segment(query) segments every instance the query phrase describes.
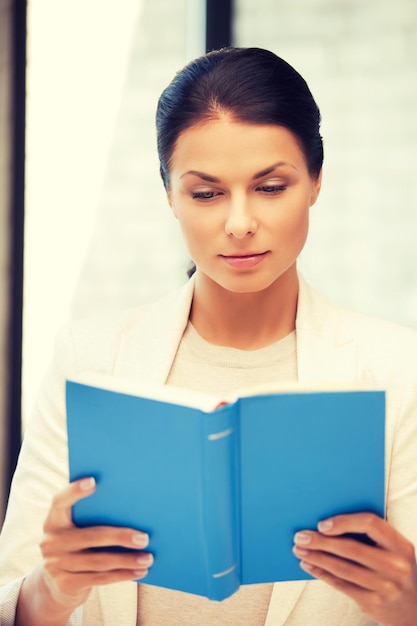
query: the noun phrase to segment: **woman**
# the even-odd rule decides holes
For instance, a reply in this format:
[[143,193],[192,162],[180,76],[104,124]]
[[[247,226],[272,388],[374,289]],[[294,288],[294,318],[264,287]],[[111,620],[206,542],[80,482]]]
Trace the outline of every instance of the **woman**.
[[[178,220],[197,271],[185,287],[156,304],[106,321],[77,323],[61,336],[54,361],[27,432],[13,487],[0,549],[2,589],[1,624],[57,626],[69,623],[155,626],[168,624],[299,625],[358,625],[412,626],[417,616],[417,568],[415,559],[417,491],[416,333],[337,308],[311,289],[298,274],[296,264],[307,237],[309,210],[319,196],[323,155],[319,111],[304,80],[294,69],[271,53],[260,49],[228,49],[207,54],[182,70],[160,98],[157,115],[158,143],[162,177],[171,209]],[[145,577],[153,561],[151,554],[91,552],[87,548],[118,544],[130,548],[147,547],[147,535],[132,529],[107,528],[75,529],[71,522],[70,505],[94,492],[94,481],[88,477],[68,486],[64,398],[64,379],[86,369],[116,373],[127,378],[223,392],[261,381],[357,381],[387,389],[387,522],[370,514],[345,515],[322,521],[318,529],[305,529],[294,537],[294,554],[317,581],[246,586],[223,603],[131,582]],[[366,532],[376,545],[365,545],[343,535]]]

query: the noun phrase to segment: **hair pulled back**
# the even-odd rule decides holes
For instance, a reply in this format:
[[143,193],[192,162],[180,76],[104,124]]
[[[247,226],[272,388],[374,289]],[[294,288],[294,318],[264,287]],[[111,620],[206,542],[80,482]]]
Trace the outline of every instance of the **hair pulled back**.
[[304,153],[310,175],[318,177],[323,161],[323,145],[320,133],[320,112],[305,80],[293,67],[270,51],[258,48],[223,48],[209,53],[193,61],[179,71],[160,97],[156,113],[157,141],[161,174],[165,187],[169,189],[169,173],[171,160],[179,135],[188,128],[200,122],[218,119],[223,114],[227,114],[237,121],[263,125],[277,125],[287,128],[296,136]]

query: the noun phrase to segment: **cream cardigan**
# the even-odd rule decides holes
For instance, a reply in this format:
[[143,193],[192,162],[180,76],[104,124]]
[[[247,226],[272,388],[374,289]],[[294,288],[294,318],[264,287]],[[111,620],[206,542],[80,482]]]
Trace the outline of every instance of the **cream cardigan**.
[[[76,323],[68,327],[60,334],[53,363],[47,375],[28,426],[12,488],[7,516],[0,540],[0,626],[12,626],[15,607],[22,579],[40,560],[39,542],[52,495],[64,487],[68,480],[64,388],[64,379],[86,370],[102,371],[149,383],[165,383],[188,318],[193,291],[192,279],[184,287],[154,304],[117,316]],[[417,545],[417,332],[354,313],[330,303],[301,279],[296,327],[299,382],[360,382],[387,390],[386,453],[387,518],[396,528]],[[369,626],[374,623],[360,614],[352,602],[319,581],[275,584],[265,626]],[[73,615],[69,624],[95,626],[136,626],[136,585],[131,582],[94,589],[87,604]]]

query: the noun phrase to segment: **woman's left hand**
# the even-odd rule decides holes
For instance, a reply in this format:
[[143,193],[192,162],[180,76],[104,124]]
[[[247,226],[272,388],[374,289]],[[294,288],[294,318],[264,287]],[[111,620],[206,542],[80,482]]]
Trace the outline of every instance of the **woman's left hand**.
[[[300,566],[314,577],[323,581],[344,593],[355,601],[366,615],[385,626],[417,626],[417,567],[414,546],[387,522],[375,515],[368,513],[359,513],[332,517],[319,523],[318,532],[309,530],[301,531],[295,535],[294,554],[301,559]],[[348,533],[365,533],[376,545],[368,545],[350,537],[344,537]]]

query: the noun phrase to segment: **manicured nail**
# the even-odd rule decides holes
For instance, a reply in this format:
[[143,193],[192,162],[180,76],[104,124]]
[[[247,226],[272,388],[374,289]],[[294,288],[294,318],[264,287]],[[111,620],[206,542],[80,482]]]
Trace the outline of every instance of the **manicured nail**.
[[296,544],[305,545],[310,543],[312,538],[311,534],[304,532],[299,532],[295,534],[294,540]]
[[137,547],[144,548],[149,544],[149,536],[145,533],[135,533],[132,538],[132,541]]
[[302,568],[310,572],[311,571],[314,569],[314,566],[306,562],[302,561],[299,564]]
[[133,570],[133,576],[137,578],[143,578],[148,574],[148,570],[140,569],[138,570]]
[[79,484],[81,490],[84,491],[89,491],[93,489],[95,487],[96,483],[95,479],[93,477],[89,477],[89,478],[82,479]]
[[297,546],[294,546],[293,551],[297,557],[305,557],[309,555],[310,553],[310,551],[305,549],[303,549]]
[[150,567],[153,563],[154,560],[153,555],[148,553],[149,554],[142,554],[137,557],[137,563],[141,566]]
[[328,520],[324,520],[319,522],[318,527],[319,530],[325,532],[330,530],[333,528],[334,524],[333,520],[329,519]]

